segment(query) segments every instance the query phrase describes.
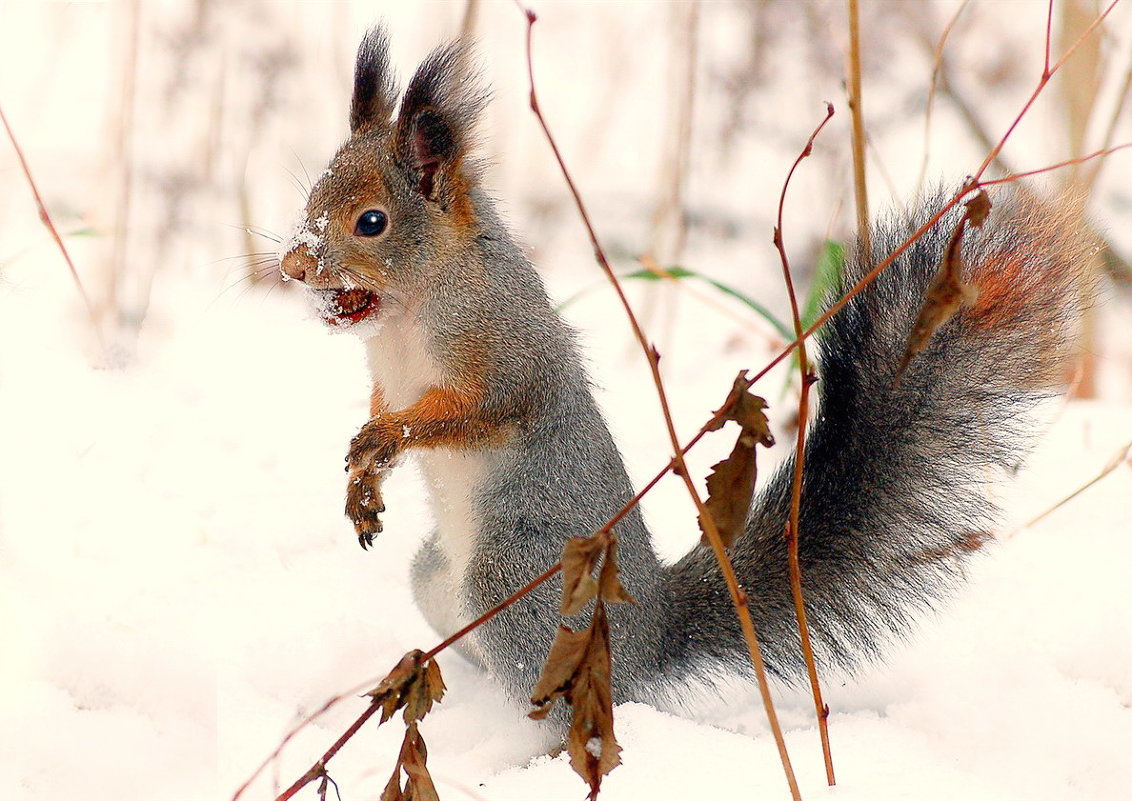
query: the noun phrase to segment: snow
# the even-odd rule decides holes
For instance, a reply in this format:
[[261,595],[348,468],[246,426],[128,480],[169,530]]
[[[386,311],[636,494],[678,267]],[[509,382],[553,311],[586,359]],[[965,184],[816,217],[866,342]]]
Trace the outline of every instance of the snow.
[[[0,145],[0,553],[0,798],[21,801],[228,799],[295,724],[337,694],[375,683],[411,648],[429,648],[439,640],[414,608],[406,579],[411,555],[431,523],[421,476],[401,465],[383,487],[385,531],[365,553],[343,515],[343,456],[369,408],[365,356],[354,336],[336,336],[312,318],[305,298],[291,287],[239,284],[219,259],[241,251],[233,234],[196,237],[189,266],[157,273],[145,322],[126,358],[101,359],[88,333],[83,305],[42,228],[5,145]],[[838,787],[827,789],[809,697],[777,686],[775,696],[804,798],[842,800],[1117,801],[1127,798],[1128,749],[1132,741],[1132,617],[1127,569],[1132,560],[1132,466],[1126,465],[1032,527],[1019,527],[1098,473],[1132,437],[1127,300],[1112,290],[1102,301],[1101,397],[1055,408],[1052,427],[1016,484],[1004,490],[1008,512],[1000,542],[974,562],[962,592],[879,665],[855,677],[824,677]],[[638,703],[615,709],[623,763],[604,782],[601,798],[789,797],[761,709],[748,687],[727,687],[716,697],[696,697],[681,717]],[[544,733],[473,667],[447,652],[439,659],[449,691],[420,727],[442,799],[580,799],[586,788]],[[737,369],[763,364],[773,350],[761,337],[690,297],[671,313],[663,306],[646,321],[658,339],[678,425],[685,436],[722,400]],[[665,462],[666,443],[644,367],[609,296],[597,292],[571,307],[609,418],[639,484]],[[538,140],[499,126],[497,180],[559,298],[592,281],[588,245],[568,213],[550,223],[524,205],[561,189]],[[74,139],[16,70],[0,70],[0,95],[55,208],[84,200],[71,178],[93,175],[93,143],[73,165]],[[582,150],[594,118],[564,112],[591,82],[587,64],[554,62],[555,42],[601,43],[600,27],[550,6],[542,21],[544,98],[568,155]],[[578,176],[611,239],[642,250],[645,204],[624,202],[635,175],[652,175],[654,145],[644,142],[615,170],[616,147],[583,163]],[[369,724],[329,765],[344,797],[374,797],[391,773],[402,735],[399,716],[381,728]],[[365,707],[350,697],[294,739],[244,796],[269,799],[303,773]],[[702,182],[696,198],[725,193],[746,215],[750,196],[772,213],[747,161],[763,160],[774,187],[811,126],[799,112],[772,161],[769,146],[746,150],[721,187]],[[665,480],[646,506],[663,555],[674,558],[697,538],[692,515],[677,483]],[[688,263],[737,282],[768,249],[769,225],[747,239],[693,242]],[[792,242],[828,224],[819,168],[811,164],[785,231]],[[55,29],[36,4],[0,4],[2,54],[23,24],[43,37]],[[408,23],[407,12],[391,21],[396,53],[418,58],[440,34]],[[330,133],[294,144],[326,159],[345,126],[345,104],[339,96]],[[69,236],[76,263],[93,286],[101,242]],[[521,39],[517,11],[488,17],[492,43]],[[99,42],[69,14],[97,14],[90,8],[51,11],[90,53]],[[629,9],[611,17],[613,33],[659,26],[646,13]],[[1101,191],[1103,220],[1121,237],[1119,188]],[[699,476],[729,445],[712,440],[696,450],[692,468]],[[621,135],[656,123],[619,107],[611,126]],[[790,406],[775,372],[764,386],[774,414]],[[280,225],[292,209],[267,206],[255,222]],[[290,157],[282,147],[262,181],[276,181]],[[500,88],[494,110],[522,92],[514,81]],[[695,175],[716,175],[721,166],[701,155]],[[665,74],[643,56],[628,72]],[[217,207],[208,219],[238,223],[230,207]],[[637,285],[629,294],[641,308],[654,301]],[[772,270],[758,285],[779,293]]]

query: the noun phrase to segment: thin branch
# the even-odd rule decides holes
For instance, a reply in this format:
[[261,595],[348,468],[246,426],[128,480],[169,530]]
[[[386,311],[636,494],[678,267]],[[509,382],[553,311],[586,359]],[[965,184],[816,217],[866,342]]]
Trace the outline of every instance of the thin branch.
[[1049,0],[1047,8],[1047,18],[1045,40],[1045,55],[1044,60],[1043,75],[1048,75],[1050,72],[1050,57],[1052,41],[1052,25],[1054,6],[1054,0]]
[[[925,27],[921,38],[924,44],[932,47],[932,70],[925,114],[923,157],[921,163],[920,173],[917,182],[917,187],[923,187],[929,159],[929,143],[935,100],[940,81],[943,64],[943,55],[946,44],[959,18],[971,0],[963,0],[949,20],[937,42],[933,46],[928,33]],[[919,16],[919,9],[914,12]]]
[[99,341],[99,345],[103,350],[100,329],[94,307],[83,285],[73,261],[43,201],[26,159],[17,139],[1,107],[0,110],[0,119],[15,152],[38,209],[40,219],[47,228],[66,262],[75,285],[88,313],[92,329]]
[[811,135],[802,151],[792,165],[783,184],[778,206],[777,218],[773,240],[779,253],[790,303],[795,333],[799,339],[798,354],[801,377],[796,448],[789,520],[786,529],[791,587],[803,655],[813,695],[828,785],[833,787],[836,783],[828,730],[829,709],[824,702],[810,638],[802,587],[802,577],[799,556],[800,513],[810,389],[815,380],[808,358],[805,343],[800,339],[802,335],[802,322],[782,233],[783,215],[786,193],[792,177],[802,160],[811,155],[814,141],[834,114],[834,107],[827,102],[827,114]]
[[479,0],[466,0],[462,19],[460,36],[464,38],[470,38],[474,36],[477,21],[479,14]]
[[287,801],[314,780],[326,775],[326,763],[335,756],[340,749],[351,739],[372,716],[383,708],[378,699],[374,698],[363,712],[307,772],[276,798],[276,801]]
[[1132,142],[1127,142],[1119,145],[1100,150],[1080,157],[1066,160],[1040,168],[1028,171],[1010,174],[1000,178],[981,181],[980,185],[985,187],[1017,181],[1021,179],[1054,171],[1065,167],[1079,165],[1099,158],[1103,158],[1122,150],[1132,148]]
[[[328,712],[339,703],[349,698],[356,698],[359,693],[375,685],[380,679],[370,679],[330,698],[317,710],[306,717],[291,729],[280,742],[271,754],[267,756],[233,795],[231,801],[238,801],[251,785],[271,763],[278,759],[284,749],[301,731]],[[312,775],[310,770],[304,777],[308,777],[307,782],[317,778],[317,774]],[[322,763],[325,768],[323,759],[316,766]],[[369,711],[367,718],[373,714]]]
[[[1047,26],[1045,66],[1035,89],[994,149],[990,152],[974,175],[975,180],[980,179],[988,167],[1005,145],[1015,129],[1024,117],[1050,80],[1061,68],[1083,42],[1085,42],[1121,0],[1112,0],[1111,2],[1052,67],[1049,64],[1049,56],[1051,29]],[[1052,15],[1052,0],[1050,12]]]
[[1023,530],[1031,527],[1080,495],[1120,467],[1123,463],[1132,468],[1132,441],[1119,449],[1113,457],[1096,476],[1012,532],[1008,536],[1013,536]]
[[553,153],[587,231],[599,265],[608,278],[623,307],[631,327],[646,357],[657,392],[665,425],[675,453],[674,459],[675,471],[681,477],[704,524],[704,531],[714,551],[739,618],[770,726],[774,735],[786,778],[793,798],[800,801],[800,791],[787,753],[784,739],[773,704],[752,618],[747,603],[747,593],[741,588],[719,533],[699,494],[684,463],[682,451],[675,428],[659,368],[659,355],[646,337],[602,248],[584,204],[539,106],[533,72],[532,41],[536,14],[520,5],[527,19],[527,63],[530,86],[530,106]]
[[[557,562],[543,573],[494,607],[447,638],[421,657],[422,662],[428,661],[475,629],[506,609],[560,572],[562,568],[562,562]],[[611,524],[601,530],[609,532],[612,528]]]
[[[1128,101],[1132,94],[1132,64],[1126,69],[1124,82],[1120,90],[1106,129],[1102,142],[1102,148],[1110,148],[1115,137],[1116,128]],[[1102,160],[1096,164],[1084,183],[1086,193],[1091,193],[1103,166],[1106,162]]]

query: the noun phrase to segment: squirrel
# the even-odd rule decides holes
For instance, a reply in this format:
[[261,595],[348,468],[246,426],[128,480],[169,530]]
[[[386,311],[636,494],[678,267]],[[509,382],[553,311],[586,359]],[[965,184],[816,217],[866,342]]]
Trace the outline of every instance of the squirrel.
[[[346,510],[364,549],[382,529],[381,482],[407,452],[417,455],[429,489],[436,525],[410,565],[414,599],[431,625],[447,636],[555,564],[568,538],[597,531],[634,496],[626,469],[593,395],[574,332],[555,310],[539,276],[501,220],[474,155],[474,129],[486,101],[465,40],[438,47],[421,63],[401,97],[389,65],[387,34],[377,27],[365,35],[357,54],[347,139],[313,187],[301,221],[279,257],[282,277],[306,284],[326,324],[350,329],[362,338],[373,379],[370,416],[349,447]],[[940,327],[921,352],[899,373],[909,334],[958,221],[957,213],[946,216],[832,317],[819,336],[818,403],[806,446],[798,548],[809,623],[819,661],[851,668],[870,658],[958,582],[968,557],[990,537],[998,509],[986,492],[990,474],[1016,470],[1033,427],[1032,410],[1061,383],[1083,296],[1084,248],[1067,212],[1016,195],[962,242],[964,278],[978,296]],[[614,699],[679,705],[679,687],[726,673],[752,675],[732,602],[711,549],[699,546],[670,566],[657,559],[639,508],[635,507],[617,525],[620,577],[638,602],[610,608]],[[769,673],[788,682],[804,674],[788,574],[786,537],[794,459],[790,456],[757,496],[730,556],[745,591]],[[528,700],[561,619],[556,588],[549,581],[462,639],[458,646],[519,701]],[[923,203],[915,211],[875,225],[873,252],[847,260],[836,299],[909,236],[931,209]]]

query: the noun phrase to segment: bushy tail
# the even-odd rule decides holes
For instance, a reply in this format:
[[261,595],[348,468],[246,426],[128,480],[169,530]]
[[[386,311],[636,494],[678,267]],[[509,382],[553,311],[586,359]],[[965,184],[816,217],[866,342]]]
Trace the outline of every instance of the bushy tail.
[[[940,262],[958,217],[945,218],[831,319],[821,340],[818,408],[806,449],[799,546],[808,616],[819,660],[848,666],[874,654],[887,638],[906,629],[914,613],[935,601],[954,583],[965,559],[990,536],[997,509],[985,490],[996,474],[1015,469],[1030,440],[1031,410],[1061,381],[1082,300],[1084,249],[1066,213],[1020,200],[1008,209],[995,209],[982,230],[968,230],[963,250],[965,278],[978,287],[978,299],[941,328],[894,383],[924,292]],[[788,577],[784,527],[788,516],[793,457],[775,475],[755,503],[746,533],[731,554],[748,597],[769,671],[787,679],[801,675],[802,666]],[[715,659],[739,665],[747,659],[733,609],[711,552],[699,547],[672,568],[670,579],[676,600],[670,641],[682,644],[678,669],[707,665]],[[901,243],[918,227],[913,220],[885,222],[873,235],[878,262]],[[847,268],[843,291],[854,284],[869,268],[860,262]]]

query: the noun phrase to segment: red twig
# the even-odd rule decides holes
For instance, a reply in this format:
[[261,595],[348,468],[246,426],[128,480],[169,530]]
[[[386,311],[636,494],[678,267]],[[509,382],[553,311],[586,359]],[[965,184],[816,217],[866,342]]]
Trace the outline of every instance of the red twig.
[[78,292],[88,312],[92,328],[101,341],[97,317],[94,307],[84,287],[69,253],[46,208],[21,147],[1,107],[0,109],[0,119],[11,143],[36,203],[40,219],[47,228],[66,262]]
[[1050,72],[1050,62],[1052,39],[1052,26],[1054,6],[1054,0],[1049,0],[1047,7],[1047,17],[1045,41],[1045,51],[1044,58],[1043,75],[1048,75]]
[[587,231],[598,263],[612,285],[649,365],[667,431],[675,454],[673,463],[699,513],[705,533],[714,551],[737,613],[755,673],[768,720],[776,741],[785,776],[793,797],[799,801],[801,797],[772,700],[754,625],[747,604],[747,595],[740,585],[718,531],[699,494],[683,461],[683,453],[672,417],[659,367],[659,355],[644,333],[604,252],[577,188],[539,107],[533,72],[532,44],[533,30],[537,17],[531,10],[523,8],[517,1],[527,20],[527,62],[530,85],[530,106],[553,153]]
[[1052,32],[1052,8],[1053,0],[1050,0],[1045,47],[1045,59],[1042,73],[1034,90],[999,142],[986,157],[974,175],[975,181],[980,180],[987,169],[1001,151],[1017,126],[1026,115],[1033,104],[1043,91],[1048,82],[1072,55],[1085,39],[1086,40],[1121,0],[1113,0],[1090,25],[1058,61],[1051,67],[1049,63]]
[[[420,661],[427,662],[491,618],[503,611],[561,571],[560,561],[491,609],[422,655]],[[315,712],[308,716],[290,731],[273,751],[234,794],[231,801],[238,801],[242,795],[269,764],[279,757],[283,750],[297,734],[342,701],[356,696],[359,692],[376,684],[380,679],[374,678],[331,698]],[[372,704],[345,733],[292,787],[294,791],[318,778],[327,761],[348,741],[373,714]],[[603,531],[613,528],[611,523]]]
[[790,513],[785,534],[788,546],[788,559],[792,593],[803,655],[813,696],[828,785],[836,785],[828,728],[829,711],[823,699],[810,637],[803,594],[799,552],[800,513],[810,389],[815,380],[810,367],[805,342],[801,340],[802,323],[782,232],[784,207],[787,190],[794,172],[802,161],[811,154],[814,141],[834,114],[834,107],[828,103],[826,116],[815,129],[788,172],[781,191],[773,240],[779,253],[790,303],[795,333],[799,340],[798,349],[801,384],[798,412],[798,423]]
[[382,709],[382,705],[375,698],[363,712],[323,755],[308,772],[298,779],[286,790],[277,797],[275,801],[288,801],[304,787],[311,782],[318,778],[326,775],[325,770],[326,763],[337,754],[337,753],[375,713]]
[[1006,183],[1014,182],[1024,178],[1042,174],[1066,167],[1080,164],[1108,156],[1114,153],[1125,149],[1132,148],[1132,141],[1100,150],[1077,158],[1065,160],[1045,167],[1023,172],[1010,174],[1000,178],[980,181],[980,185],[986,187]]
[[[231,801],[238,801],[250,786],[271,763],[279,757],[283,750],[300,732],[343,700],[356,697],[358,693],[375,685],[379,680],[373,679],[332,697],[328,700],[316,711],[305,718],[287,733],[272,753],[255,769],[251,775],[236,791],[232,797]],[[307,782],[317,778],[317,774],[312,775],[310,771],[303,776],[308,777]],[[316,763],[315,767],[320,765],[325,766],[325,754],[323,759]],[[366,719],[374,713],[367,709]],[[334,753],[342,746],[338,745]],[[356,728],[351,727],[355,733]]]
[[[526,595],[561,571],[562,563],[558,562],[532,581],[500,603],[444,640],[421,657],[422,662],[427,661],[468,634],[472,631],[509,607]],[[612,529],[611,525],[604,529],[605,532]]]

